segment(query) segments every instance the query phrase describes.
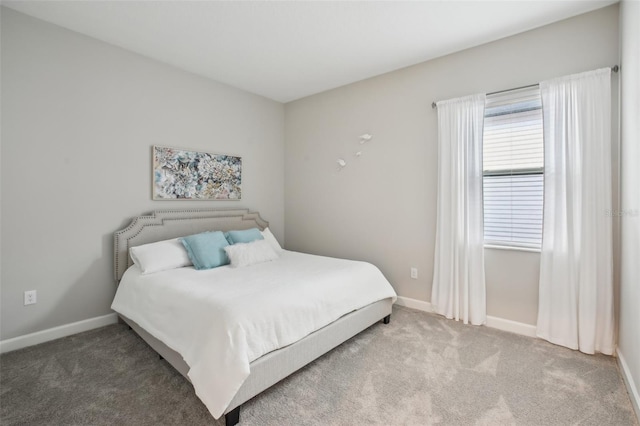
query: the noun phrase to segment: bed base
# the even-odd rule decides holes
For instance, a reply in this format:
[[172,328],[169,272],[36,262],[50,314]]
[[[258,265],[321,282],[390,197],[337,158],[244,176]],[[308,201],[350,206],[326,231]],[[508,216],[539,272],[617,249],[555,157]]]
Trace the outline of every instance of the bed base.
[[[337,346],[379,321],[389,324],[392,305],[391,299],[384,299],[343,316],[334,322],[320,329],[297,342],[286,347],[271,352],[257,359],[250,364],[251,373],[238,391],[225,412],[225,422],[227,426],[233,426],[239,422],[240,408],[242,404]],[[148,344],[163,358],[188,380],[189,367],[178,353],[167,346],[143,329],[135,322],[121,315],[122,320],[126,323]]]

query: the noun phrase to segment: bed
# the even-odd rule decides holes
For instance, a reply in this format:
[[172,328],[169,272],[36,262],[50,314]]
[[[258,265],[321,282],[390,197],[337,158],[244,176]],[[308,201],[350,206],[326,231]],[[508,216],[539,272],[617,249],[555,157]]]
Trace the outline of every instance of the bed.
[[[152,278],[161,284],[149,286],[149,275],[142,275],[130,256],[129,248],[209,231],[248,230],[254,228],[267,232],[268,223],[258,213],[243,209],[196,209],[158,211],[134,218],[128,227],[114,233],[114,274],[119,287],[113,308],[125,322],[162,357],[193,384],[197,394],[215,418],[225,415],[226,426],[238,424],[242,404],[325,353],[379,321],[389,323],[395,292],[376,267],[370,264],[319,257],[282,250],[277,260],[243,268],[222,267],[211,271],[196,271],[191,267],[155,274]],[[230,347],[220,351],[220,345],[204,342],[192,350],[193,342],[202,340],[194,330],[191,342],[181,332],[179,338],[185,342],[176,342],[175,330],[195,329],[195,312],[209,312],[193,305],[208,296],[189,299],[189,292],[177,297],[177,291],[185,292],[186,284],[203,287],[198,281],[223,282],[223,278],[236,280],[229,288],[238,288],[239,284],[256,279],[266,279],[286,267],[283,279],[270,280],[278,284],[290,276],[300,278],[302,271],[312,271],[294,289],[310,286],[318,271],[325,266],[335,268],[324,291],[315,295],[318,299],[306,302],[298,295],[270,297],[270,293],[281,291],[279,287],[242,300],[253,300],[245,306],[236,303],[239,298],[223,298],[219,302],[220,316],[207,316],[207,333],[231,339]],[[286,327],[285,333],[278,328],[274,339],[280,342],[276,345],[262,342],[239,345],[238,334],[244,339],[251,321],[262,323],[254,313],[271,310],[290,317],[274,319],[273,327]],[[344,296],[344,301],[327,308],[326,300],[333,300],[337,294],[332,288],[345,286],[338,281],[348,279],[354,293],[366,294],[365,299],[356,301]],[[302,309],[316,310],[321,319],[310,321],[309,331],[288,329],[290,324],[308,318]],[[185,314],[161,315],[166,311],[174,310]],[[148,296],[142,293],[150,288],[156,293]],[[265,302],[258,310],[255,303],[258,299]],[[378,282],[378,275],[386,282],[386,286]],[[225,371],[226,376],[218,377],[216,372]],[[221,369],[216,362],[228,363]],[[226,294],[226,287],[216,292]],[[119,298],[128,302],[115,304]],[[147,302],[139,302],[144,297],[149,297]],[[146,313],[147,308],[158,312]],[[253,291],[248,283],[246,291]],[[224,307],[225,299],[231,306]]]

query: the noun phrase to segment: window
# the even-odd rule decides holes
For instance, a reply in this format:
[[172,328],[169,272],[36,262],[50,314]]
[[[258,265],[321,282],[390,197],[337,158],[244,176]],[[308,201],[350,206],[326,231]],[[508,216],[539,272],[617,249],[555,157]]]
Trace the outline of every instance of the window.
[[485,110],[483,142],[484,237],[485,244],[540,249],[542,237],[544,155],[542,109],[539,88],[535,87],[519,89],[487,96]]

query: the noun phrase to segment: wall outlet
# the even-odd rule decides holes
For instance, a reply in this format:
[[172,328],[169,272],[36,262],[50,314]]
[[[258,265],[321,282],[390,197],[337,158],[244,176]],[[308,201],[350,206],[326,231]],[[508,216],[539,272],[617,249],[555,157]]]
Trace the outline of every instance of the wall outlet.
[[410,271],[410,275],[412,279],[418,279],[418,269],[415,267],[411,267]]
[[31,290],[29,291],[25,291],[24,294],[24,306],[29,305],[37,303],[37,291],[35,290]]

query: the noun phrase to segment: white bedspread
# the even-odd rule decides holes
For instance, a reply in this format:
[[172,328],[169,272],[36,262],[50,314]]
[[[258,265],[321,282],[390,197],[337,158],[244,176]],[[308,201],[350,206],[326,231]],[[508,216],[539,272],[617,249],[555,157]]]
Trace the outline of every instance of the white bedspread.
[[249,363],[267,353],[295,342],[350,312],[385,298],[397,298],[394,290],[379,270],[371,264],[283,251],[278,260],[241,268],[222,267],[198,272],[192,266],[145,275],[134,265],[124,274],[111,308],[134,321],[155,337],[182,355],[190,370],[188,374],[197,394],[215,418],[220,417],[250,372]]

